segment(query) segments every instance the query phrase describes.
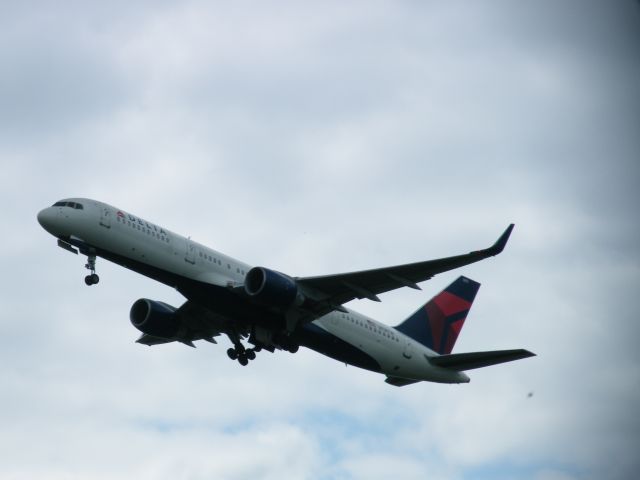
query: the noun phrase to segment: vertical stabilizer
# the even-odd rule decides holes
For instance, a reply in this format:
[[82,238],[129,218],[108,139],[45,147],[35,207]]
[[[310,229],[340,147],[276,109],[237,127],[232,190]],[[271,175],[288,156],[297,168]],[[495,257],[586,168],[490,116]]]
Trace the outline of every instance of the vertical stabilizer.
[[401,332],[431,349],[441,355],[450,354],[456,341],[479,288],[480,284],[462,275],[443,291],[434,297],[416,312],[395,328]]

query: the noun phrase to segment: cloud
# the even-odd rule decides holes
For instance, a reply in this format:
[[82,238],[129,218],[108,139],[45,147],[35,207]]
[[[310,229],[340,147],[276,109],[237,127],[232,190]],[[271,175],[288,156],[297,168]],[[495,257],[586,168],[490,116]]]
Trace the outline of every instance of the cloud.
[[[168,1],[108,4],[65,2],[53,5],[25,3],[8,7],[0,20],[0,197],[4,204],[0,288],[4,310],[0,324],[0,476],[8,478],[274,478],[383,478],[393,473],[404,478],[628,478],[637,470],[639,365],[634,300],[639,277],[638,182],[638,7],[632,2],[516,5],[499,1],[477,4],[337,2],[313,6],[284,2],[234,4]],[[263,352],[247,369],[227,360],[225,340],[193,350],[180,345],[147,348],[133,343],[138,333],[127,323],[128,307],[143,296],[178,305],[184,300],[177,292],[101,260],[99,288],[84,288],[84,259],[55,248],[55,241],[35,223],[36,211],[60,198],[79,195],[101,199],[241,259],[302,276],[356,270],[460,253],[490,245],[510,221],[517,226],[503,255],[426,282],[422,290],[385,293],[382,304],[360,301],[349,306],[394,326],[460,272],[483,283],[455,351],[526,347],[539,354],[535,359],[471,372],[472,383],[462,386],[420,384],[394,390],[380,376],[342,365],[303,349],[296,355]]]

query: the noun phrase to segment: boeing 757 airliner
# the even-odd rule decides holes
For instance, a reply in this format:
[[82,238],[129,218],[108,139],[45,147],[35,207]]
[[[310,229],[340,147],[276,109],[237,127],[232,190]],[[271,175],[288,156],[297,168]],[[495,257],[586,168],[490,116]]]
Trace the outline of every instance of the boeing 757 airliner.
[[137,342],[148,346],[173,342],[180,342],[192,347],[198,339],[217,344],[216,337],[226,335],[234,346],[226,350],[229,357],[244,366],[261,351],[284,350],[295,353],[301,345],[342,362],[385,375],[387,384],[402,386],[422,381],[445,383],[467,383],[470,379],[463,371],[530,357],[535,354],[523,349],[459,353],[451,353],[480,285],[471,279],[461,276],[397,326],[390,327],[347,308],[343,304],[355,299],[379,301],[378,294],[402,287],[420,289],[417,283],[430,279],[435,275],[497,255],[503,251],[513,228],[512,223],[491,247],[456,256],[384,268],[315,277],[294,277],[265,267],[248,265],[116,207],[92,199],[73,198],[59,201],[38,213],[38,220],[44,229],[59,239],[57,245],[70,252],[87,256],[85,284],[97,285],[96,258],[101,257],[177,289],[188,300],[178,308],[159,301],[139,298],[130,309],[130,321],[142,334]]

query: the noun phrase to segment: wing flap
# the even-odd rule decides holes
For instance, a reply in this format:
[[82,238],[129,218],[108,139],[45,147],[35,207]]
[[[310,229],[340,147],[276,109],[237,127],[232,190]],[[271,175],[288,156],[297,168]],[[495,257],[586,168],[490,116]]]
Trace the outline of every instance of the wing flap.
[[464,371],[522,359],[534,356],[536,354],[524,349],[506,350],[463,353],[444,355],[431,358],[430,361],[433,365],[457,371]]
[[146,334],[142,334],[135,343],[145,344],[144,345],[150,346],[169,343],[173,342],[175,340],[158,337]]

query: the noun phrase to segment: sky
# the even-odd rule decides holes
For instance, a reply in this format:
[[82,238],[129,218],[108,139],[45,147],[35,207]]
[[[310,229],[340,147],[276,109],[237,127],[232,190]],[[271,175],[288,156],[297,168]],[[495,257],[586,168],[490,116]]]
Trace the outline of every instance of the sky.
[[[0,199],[3,203],[0,298],[0,479],[345,479],[492,479],[571,480],[635,478],[640,467],[640,364],[637,296],[640,283],[640,58],[640,3],[633,1],[326,1],[188,1],[88,2],[0,1]],[[105,201],[246,262],[302,277],[359,270],[453,255],[489,246],[511,221],[517,225],[502,255],[433,278],[419,291],[404,289],[382,295],[380,304],[361,299],[347,306],[394,326],[461,274],[483,283],[454,352],[527,347],[538,357],[470,372],[471,384],[453,386],[425,383],[395,389],[380,375],[349,367],[302,348],[297,354],[261,352],[247,368],[228,360],[226,338],[217,345],[145,347],[134,343],[139,333],[128,323],[128,310],[137,298],[152,298],[178,306],[185,300],[174,290],[99,259],[100,285],[84,286],[84,259],[67,253],[36,223],[36,212],[62,198],[79,196]]]

